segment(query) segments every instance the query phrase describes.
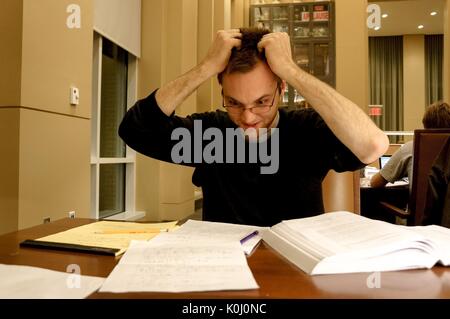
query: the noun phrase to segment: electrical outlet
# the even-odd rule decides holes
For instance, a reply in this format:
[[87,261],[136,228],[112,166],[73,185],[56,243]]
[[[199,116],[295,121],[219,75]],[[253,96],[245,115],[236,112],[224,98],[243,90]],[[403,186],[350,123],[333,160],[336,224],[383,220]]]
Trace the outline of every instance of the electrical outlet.
[[78,88],[76,87],[71,87],[70,90],[70,104],[75,106],[78,105],[79,105],[80,93]]
[[50,223],[51,220],[50,217],[44,217],[43,222],[44,224],[49,223]]
[[69,217],[69,218],[74,219],[75,217],[75,211],[71,211],[68,213]]

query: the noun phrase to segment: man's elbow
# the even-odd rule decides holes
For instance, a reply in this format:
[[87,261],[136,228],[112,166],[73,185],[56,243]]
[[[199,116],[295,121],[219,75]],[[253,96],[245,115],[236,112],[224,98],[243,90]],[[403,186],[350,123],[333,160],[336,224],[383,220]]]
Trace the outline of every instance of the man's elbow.
[[389,140],[387,136],[381,131],[378,135],[373,137],[370,142],[369,145],[366,145],[366,151],[363,157],[360,158],[361,162],[365,164],[370,164],[378,160],[378,158],[382,156],[387,150],[389,146]]
[[377,174],[373,175],[370,181],[370,186],[373,188],[379,188],[384,187],[387,183],[388,181],[384,179],[384,177],[379,173],[375,173]]

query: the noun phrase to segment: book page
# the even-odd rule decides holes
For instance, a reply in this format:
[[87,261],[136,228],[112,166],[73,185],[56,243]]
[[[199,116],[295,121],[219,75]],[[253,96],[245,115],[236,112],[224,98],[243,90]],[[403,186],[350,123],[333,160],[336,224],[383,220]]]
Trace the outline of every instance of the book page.
[[429,241],[419,234],[404,229],[392,224],[370,219],[348,212],[337,212],[333,213],[328,213],[313,217],[286,221],[283,221],[277,228],[273,227],[276,231],[281,233],[290,240],[301,245],[305,245],[315,252],[323,258],[339,254],[344,254],[346,259],[352,256],[359,257],[379,255],[400,249],[411,247],[411,243],[417,242],[419,246],[423,245],[431,247]]
[[426,237],[432,241],[436,248],[436,254],[439,259],[440,263],[445,266],[450,266],[450,229],[448,228],[436,225],[430,225],[428,226],[421,226],[407,227],[414,231]]
[[47,236],[38,239],[36,240],[60,243],[65,243],[108,248],[115,248],[120,249],[116,256],[124,253],[128,246],[131,240],[148,240],[153,238],[162,232],[173,230],[177,228],[177,221],[161,223],[139,223],[131,222],[109,221],[99,221]]
[[40,268],[27,266],[9,265],[0,264],[0,299],[78,299],[85,298],[100,288],[105,278],[80,275],[82,274],[66,273]]
[[176,292],[199,291],[226,290],[257,289],[258,286],[247,264],[246,259],[238,242],[221,243],[217,242],[209,243],[190,242],[184,241],[176,243],[176,239],[170,239],[166,242],[158,237],[157,241],[144,242],[138,241],[132,241],[129,248],[117,266],[106,280],[100,291],[105,292],[143,292],[147,291],[158,292]]

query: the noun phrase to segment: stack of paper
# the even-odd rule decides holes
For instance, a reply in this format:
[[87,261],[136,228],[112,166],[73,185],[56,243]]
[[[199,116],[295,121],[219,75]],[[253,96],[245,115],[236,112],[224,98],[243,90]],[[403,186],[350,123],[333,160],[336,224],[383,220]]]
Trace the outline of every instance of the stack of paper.
[[119,250],[114,254],[117,256],[123,254],[127,248],[131,240],[149,240],[156,236],[162,231],[169,231],[177,228],[177,221],[162,223],[141,223],[127,222],[105,221],[101,221],[92,223],[74,228],[48,236],[37,239],[36,241],[82,245],[81,246],[92,247],[115,248]]

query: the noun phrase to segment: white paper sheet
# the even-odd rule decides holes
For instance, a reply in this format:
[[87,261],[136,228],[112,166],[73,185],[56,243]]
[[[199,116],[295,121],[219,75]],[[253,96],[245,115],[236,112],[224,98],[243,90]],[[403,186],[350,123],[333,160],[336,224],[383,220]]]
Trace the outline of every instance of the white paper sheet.
[[175,232],[179,237],[184,236],[186,240],[197,240],[201,242],[202,240],[207,242],[212,240],[227,241],[239,241],[256,230],[260,233],[241,244],[242,250],[248,255],[253,251],[262,238],[263,232],[268,230],[268,227],[262,227],[254,226],[225,223],[189,220]]
[[[128,250],[100,289],[101,292],[143,292],[147,291],[160,292],[208,291],[219,290],[233,290],[256,289],[258,286],[247,264],[246,259],[238,242],[221,243],[216,241],[204,243],[193,241],[181,241],[175,236],[166,236],[171,234],[161,234],[156,241],[132,241]],[[168,237],[166,242],[163,237]]]
[[0,299],[78,299],[85,298],[100,288],[105,279],[97,277],[78,275],[74,273],[66,273],[46,269],[27,266],[11,265],[0,264]]

